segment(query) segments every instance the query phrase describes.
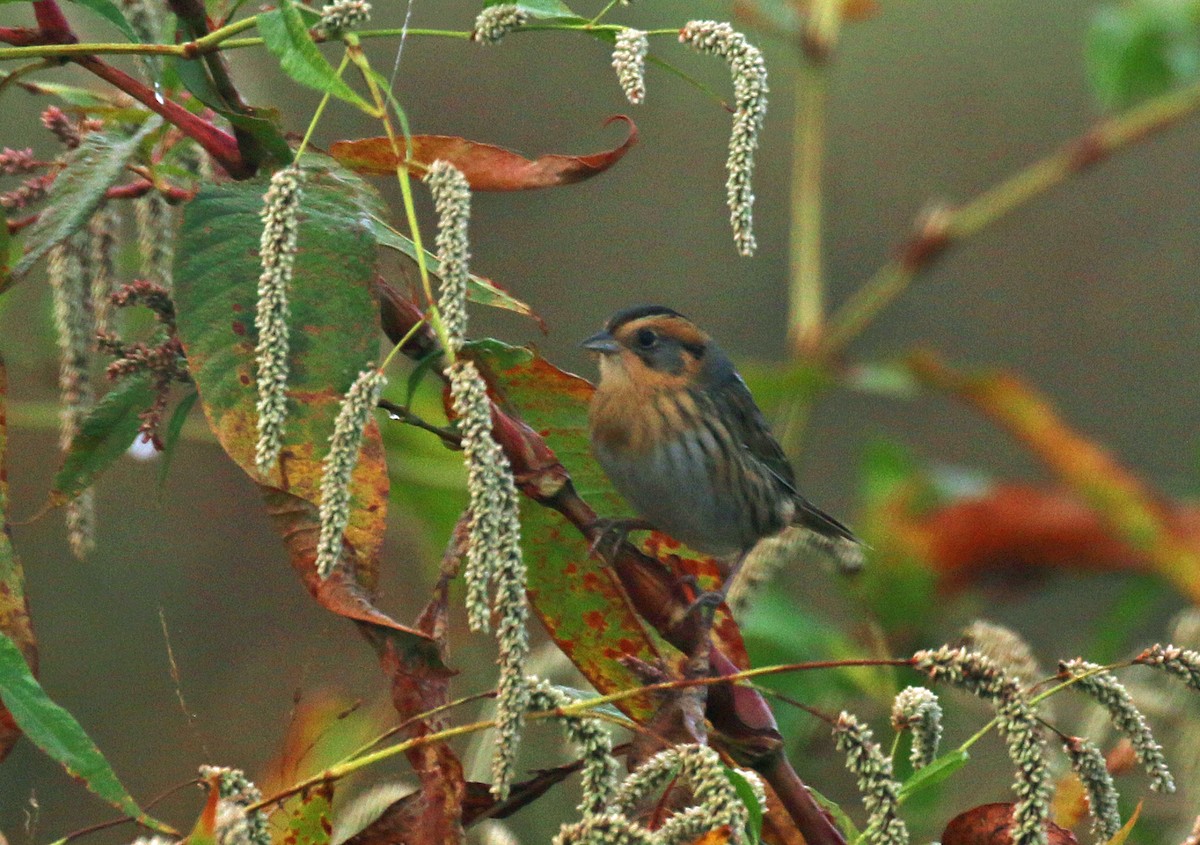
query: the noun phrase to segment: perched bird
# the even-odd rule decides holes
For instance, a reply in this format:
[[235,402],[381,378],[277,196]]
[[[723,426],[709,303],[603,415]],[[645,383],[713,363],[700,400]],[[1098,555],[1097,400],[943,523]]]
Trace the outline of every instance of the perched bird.
[[791,466],[734,365],[707,334],[678,312],[661,306],[638,306],[616,313],[602,330],[581,344],[599,357],[600,380],[588,413],[593,452],[615,486],[642,519],[626,523],[634,527],[653,526],[698,551],[721,560],[727,589],[746,554],[760,541],[795,525],[805,530],[806,538],[846,569],[858,569],[863,562],[862,546],[847,527],[811,504],[797,492]]

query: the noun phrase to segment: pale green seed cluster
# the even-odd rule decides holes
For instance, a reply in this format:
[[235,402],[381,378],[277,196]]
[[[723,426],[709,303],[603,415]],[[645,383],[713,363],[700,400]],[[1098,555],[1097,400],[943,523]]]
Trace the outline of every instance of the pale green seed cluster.
[[660,838],[642,826],[621,815],[614,813],[606,813],[600,815],[588,816],[577,822],[563,826],[552,841],[553,845],[660,845]]
[[1012,838],[1015,845],[1046,845],[1050,794],[1049,777],[1044,754],[1044,739],[1039,728],[1036,716],[1021,685],[993,661],[984,655],[961,648],[944,647],[934,650],[920,651],[914,655],[915,668],[927,674],[931,679],[944,681],[991,702],[996,710],[998,727],[1017,771],[1013,789],[1018,799],[1014,807]]
[[1161,668],[1180,679],[1190,688],[1200,691],[1200,652],[1171,645],[1155,644],[1140,655],[1135,662],[1149,666]]
[[[612,741],[608,732],[598,720],[568,714],[559,719],[567,736],[577,745],[584,765],[581,782],[582,800],[578,808],[584,818],[602,814],[609,804],[616,788],[618,765],[612,754]],[[530,689],[528,708],[532,711],[551,710],[574,703],[573,697],[543,679],[537,679]]]
[[[69,448],[94,403],[94,388],[91,381],[90,368],[95,329],[91,282],[93,271],[91,264],[91,244],[88,232],[80,230],[50,251],[48,262],[48,279],[52,293],[54,318],[60,355],[59,383],[60,391],[60,446],[64,451]],[[66,506],[65,515],[69,547],[75,557],[82,559],[95,548],[95,523],[94,492],[88,488]]]
[[329,451],[324,461],[321,484],[320,529],[315,565],[318,575],[323,579],[328,577],[340,559],[343,543],[342,537],[350,518],[351,506],[350,484],[353,471],[357,464],[364,431],[387,380],[382,373],[370,366],[359,374],[347,393],[336,418]]
[[258,338],[256,347],[258,435],[255,458],[258,471],[265,475],[273,469],[281,451],[287,415],[287,394],[289,342],[289,290],[292,282],[299,230],[298,215],[302,193],[300,171],[290,166],[275,172],[265,195],[262,216],[264,226],[260,241],[260,259],[262,270],[259,279],[255,322]]
[[472,41],[485,44],[495,44],[512,31],[526,24],[529,20],[528,13],[515,4],[502,4],[484,8],[477,17],[471,36]]
[[438,305],[439,315],[445,327],[452,357],[456,357],[461,349],[466,333],[467,321],[466,301],[470,259],[468,229],[471,205],[471,192],[466,178],[458,168],[443,160],[437,160],[430,167],[425,179],[433,198],[439,221],[436,243],[440,265],[441,287]]
[[1151,778],[1151,789],[1169,793],[1175,791],[1175,785],[1160,746],[1155,739],[1145,718],[1135,705],[1129,693],[1111,671],[1101,669],[1098,665],[1077,658],[1059,663],[1059,675],[1065,679],[1076,679],[1073,686],[1094,699],[1108,711],[1113,727],[1128,738],[1139,760]]
[[611,62],[622,90],[630,102],[636,105],[644,102],[645,94],[645,62],[648,49],[648,38],[646,33],[636,29],[628,28],[620,31],[616,36]]
[[740,255],[751,256],[756,249],[752,210],[754,199],[751,180],[754,167],[754,158],[767,107],[767,73],[761,50],[747,42],[744,35],[735,31],[729,23],[713,21],[690,21],[680,32],[680,41],[704,53],[718,55],[730,65],[734,88],[734,115],[727,162],[727,197],[735,243]]
[[1092,821],[1092,831],[1099,843],[1107,842],[1121,829],[1121,821],[1118,804],[1118,795],[1103,754],[1092,742],[1080,737],[1069,737],[1063,746],[1073,769],[1084,788]]
[[863,832],[863,841],[880,845],[906,845],[909,840],[908,828],[898,816],[900,784],[894,778],[891,760],[873,740],[872,731],[852,714],[843,711],[839,716],[833,730],[836,747],[846,754],[846,766],[856,777],[858,787],[868,813],[868,823]]
[[488,630],[491,608],[488,598],[489,585],[495,584],[495,610],[499,618],[497,636],[501,666],[497,702],[497,748],[493,763],[493,792],[499,797],[506,795],[511,780],[523,714],[527,706],[528,686],[523,669],[529,650],[527,624],[528,609],[525,596],[526,570],[520,546],[519,498],[508,459],[491,434],[491,404],[482,378],[472,361],[459,359],[449,367],[450,392],[462,439],[462,446],[467,467],[470,502],[469,538],[464,575],[467,587],[466,603],[469,624],[473,630]]
[[927,688],[910,686],[899,693],[894,701],[891,717],[893,727],[898,731],[909,730],[912,734],[910,759],[914,769],[920,769],[932,762],[936,757],[942,734],[942,709],[935,694]]
[[656,845],[691,842],[707,832],[726,826],[730,829],[732,843],[744,843],[748,810],[727,777],[717,752],[705,745],[687,744],[672,747],[656,754],[636,769],[619,787],[612,801],[614,815],[633,817],[641,803],[672,783],[687,787],[692,795],[693,805],[671,815],[648,840]]
[[242,770],[221,767],[201,766],[199,771],[202,778],[208,779],[217,776],[218,798],[215,838],[218,845],[271,845],[271,834],[266,813],[260,810],[248,812],[246,808],[262,799],[261,791],[247,778]]
[[366,0],[334,0],[322,6],[320,13],[320,20],[317,26],[322,33],[335,33],[353,29],[370,20],[372,5]]

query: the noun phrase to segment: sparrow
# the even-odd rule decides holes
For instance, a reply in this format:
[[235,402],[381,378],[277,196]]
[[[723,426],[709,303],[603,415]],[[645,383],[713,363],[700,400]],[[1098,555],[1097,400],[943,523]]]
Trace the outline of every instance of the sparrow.
[[719,559],[727,588],[747,554],[760,541],[795,526],[844,570],[857,570],[863,563],[863,545],[845,525],[813,505],[797,491],[792,468],[736,367],[709,336],[683,315],[660,305],[632,307],[614,314],[603,329],[580,344],[598,358],[600,378],[589,408],[590,439],[594,455],[618,491],[641,519],[625,521],[630,528],[654,527],[696,550]]

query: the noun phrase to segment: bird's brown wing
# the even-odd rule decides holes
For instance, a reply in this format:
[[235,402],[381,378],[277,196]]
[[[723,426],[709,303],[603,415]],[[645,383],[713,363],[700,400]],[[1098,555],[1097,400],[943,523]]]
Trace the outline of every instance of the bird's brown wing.
[[722,412],[722,418],[728,421],[733,435],[749,453],[795,500],[797,507],[795,523],[811,530],[824,537],[843,539],[858,544],[857,538],[844,524],[815,506],[800,494],[796,488],[794,472],[781,446],[772,433],[747,386],[738,373],[731,368],[715,387],[714,396]]

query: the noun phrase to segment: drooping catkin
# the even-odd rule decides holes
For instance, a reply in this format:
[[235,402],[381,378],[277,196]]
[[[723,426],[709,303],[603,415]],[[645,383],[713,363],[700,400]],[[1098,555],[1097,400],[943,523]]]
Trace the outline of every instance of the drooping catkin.
[[528,13],[515,4],[501,4],[484,8],[477,16],[471,36],[472,41],[483,44],[495,44],[512,31],[526,24],[529,19]]
[[1118,804],[1118,795],[1112,777],[1108,771],[1104,755],[1094,744],[1081,737],[1068,737],[1064,743],[1064,749],[1072,768],[1083,786],[1092,820],[1092,831],[1099,843],[1105,843],[1114,836],[1121,827],[1121,822]]
[[996,709],[998,726],[1016,770],[1013,789],[1018,799],[1013,808],[1012,838],[1015,845],[1045,845],[1047,839],[1046,824],[1049,814],[1050,784],[1044,749],[1045,740],[1040,731],[1036,716],[1020,683],[986,656],[966,649],[944,646],[934,650],[919,651],[913,656],[915,668],[934,680],[947,682],[992,703]]
[[931,763],[936,757],[942,733],[942,710],[935,693],[923,687],[909,687],[899,692],[894,701],[891,719],[895,731],[909,730],[912,734],[910,760],[914,769],[919,769]]
[[864,842],[880,845],[907,845],[909,838],[907,827],[898,815],[900,786],[893,776],[892,762],[873,739],[872,731],[853,715],[844,711],[838,717],[833,732],[837,748],[846,754],[846,767],[856,776],[858,788],[868,812],[868,823],[862,834]]
[[1059,677],[1074,680],[1073,687],[1091,697],[1108,711],[1112,725],[1129,739],[1139,760],[1151,778],[1151,789],[1169,793],[1175,791],[1175,785],[1160,746],[1154,738],[1148,723],[1133,701],[1129,693],[1112,672],[1092,663],[1077,658],[1059,663]]
[[353,471],[357,465],[364,432],[387,380],[375,367],[368,366],[358,376],[348,391],[337,415],[328,453],[324,461],[320,488],[321,498],[319,513],[320,529],[315,565],[317,573],[322,579],[328,578],[341,557],[344,532],[349,522],[351,510],[351,496],[350,487]]
[[611,63],[616,73],[620,86],[630,103],[637,105],[643,103],[645,98],[645,62],[648,49],[648,37],[644,31],[627,28],[617,33],[615,40]]
[[299,230],[298,215],[302,196],[300,170],[289,166],[276,172],[264,197],[262,216],[264,225],[260,240],[260,260],[262,271],[259,278],[255,322],[257,333],[256,355],[257,421],[256,468],[265,476],[274,468],[282,448],[287,416],[287,386],[289,370],[289,293],[292,282]]
[[750,257],[756,250],[752,210],[754,199],[752,180],[755,154],[767,107],[767,72],[761,51],[727,23],[708,20],[688,22],[680,32],[680,41],[702,52],[722,57],[730,67],[734,88],[734,115],[727,162],[727,199],[735,244],[740,254]]
[[[466,296],[469,277],[469,245],[470,189],[464,174],[451,164],[440,160],[432,163],[425,178],[438,214],[437,248],[439,253],[441,284],[437,313],[448,349],[448,377],[453,410],[462,438],[462,451],[467,468],[470,514],[464,576],[469,627],[475,630],[488,630],[491,612],[496,612],[500,673],[496,706],[497,740],[492,769],[492,793],[501,800],[508,795],[530,689],[524,670],[529,651],[527,624],[526,568],[520,545],[519,496],[507,456],[492,434],[491,403],[484,380],[473,362],[459,358],[467,328]],[[494,598],[489,602],[489,588],[494,589]]]
[[[70,447],[94,403],[95,396],[90,374],[95,328],[92,292],[91,238],[85,229],[72,235],[51,250],[48,259],[48,278],[52,293],[54,317],[60,355],[59,381],[60,393],[60,447],[65,451]],[[94,492],[88,488],[65,506],[65,515],[69,547],[76,558],[83,559],[95,546]]]
[[671,815],[659,828],[651,841],[657,845],[691,842],[708,832],[728,825],[732,843],[744,843],[748,810],[728,778],[717,752],[708,746],[696,744],[685,744],[666,749],[653,756],[636,769],[618,788],[611,803],[615,816],[633,816],[640,804],[670,784],[687,787],[693,795],[692,805]]
[[[618,765],[612,754],[612,739],[600,721],[576,715],[566,715],[557,719],[568,737],[576,744],[584,766],[581,781],[582,799],[578,809],[584,817],[600,815],[609,806],[616,788]],[[531,685],[528,707],[530,711],[550,710],[572,704],[576,699],[542,678]]]
[[353,29],[370,20],[372,5],[366,0],[334,0],[322,6],[320,13],[320,20],[317,27],[321,32],[328,34],[334,34]]

